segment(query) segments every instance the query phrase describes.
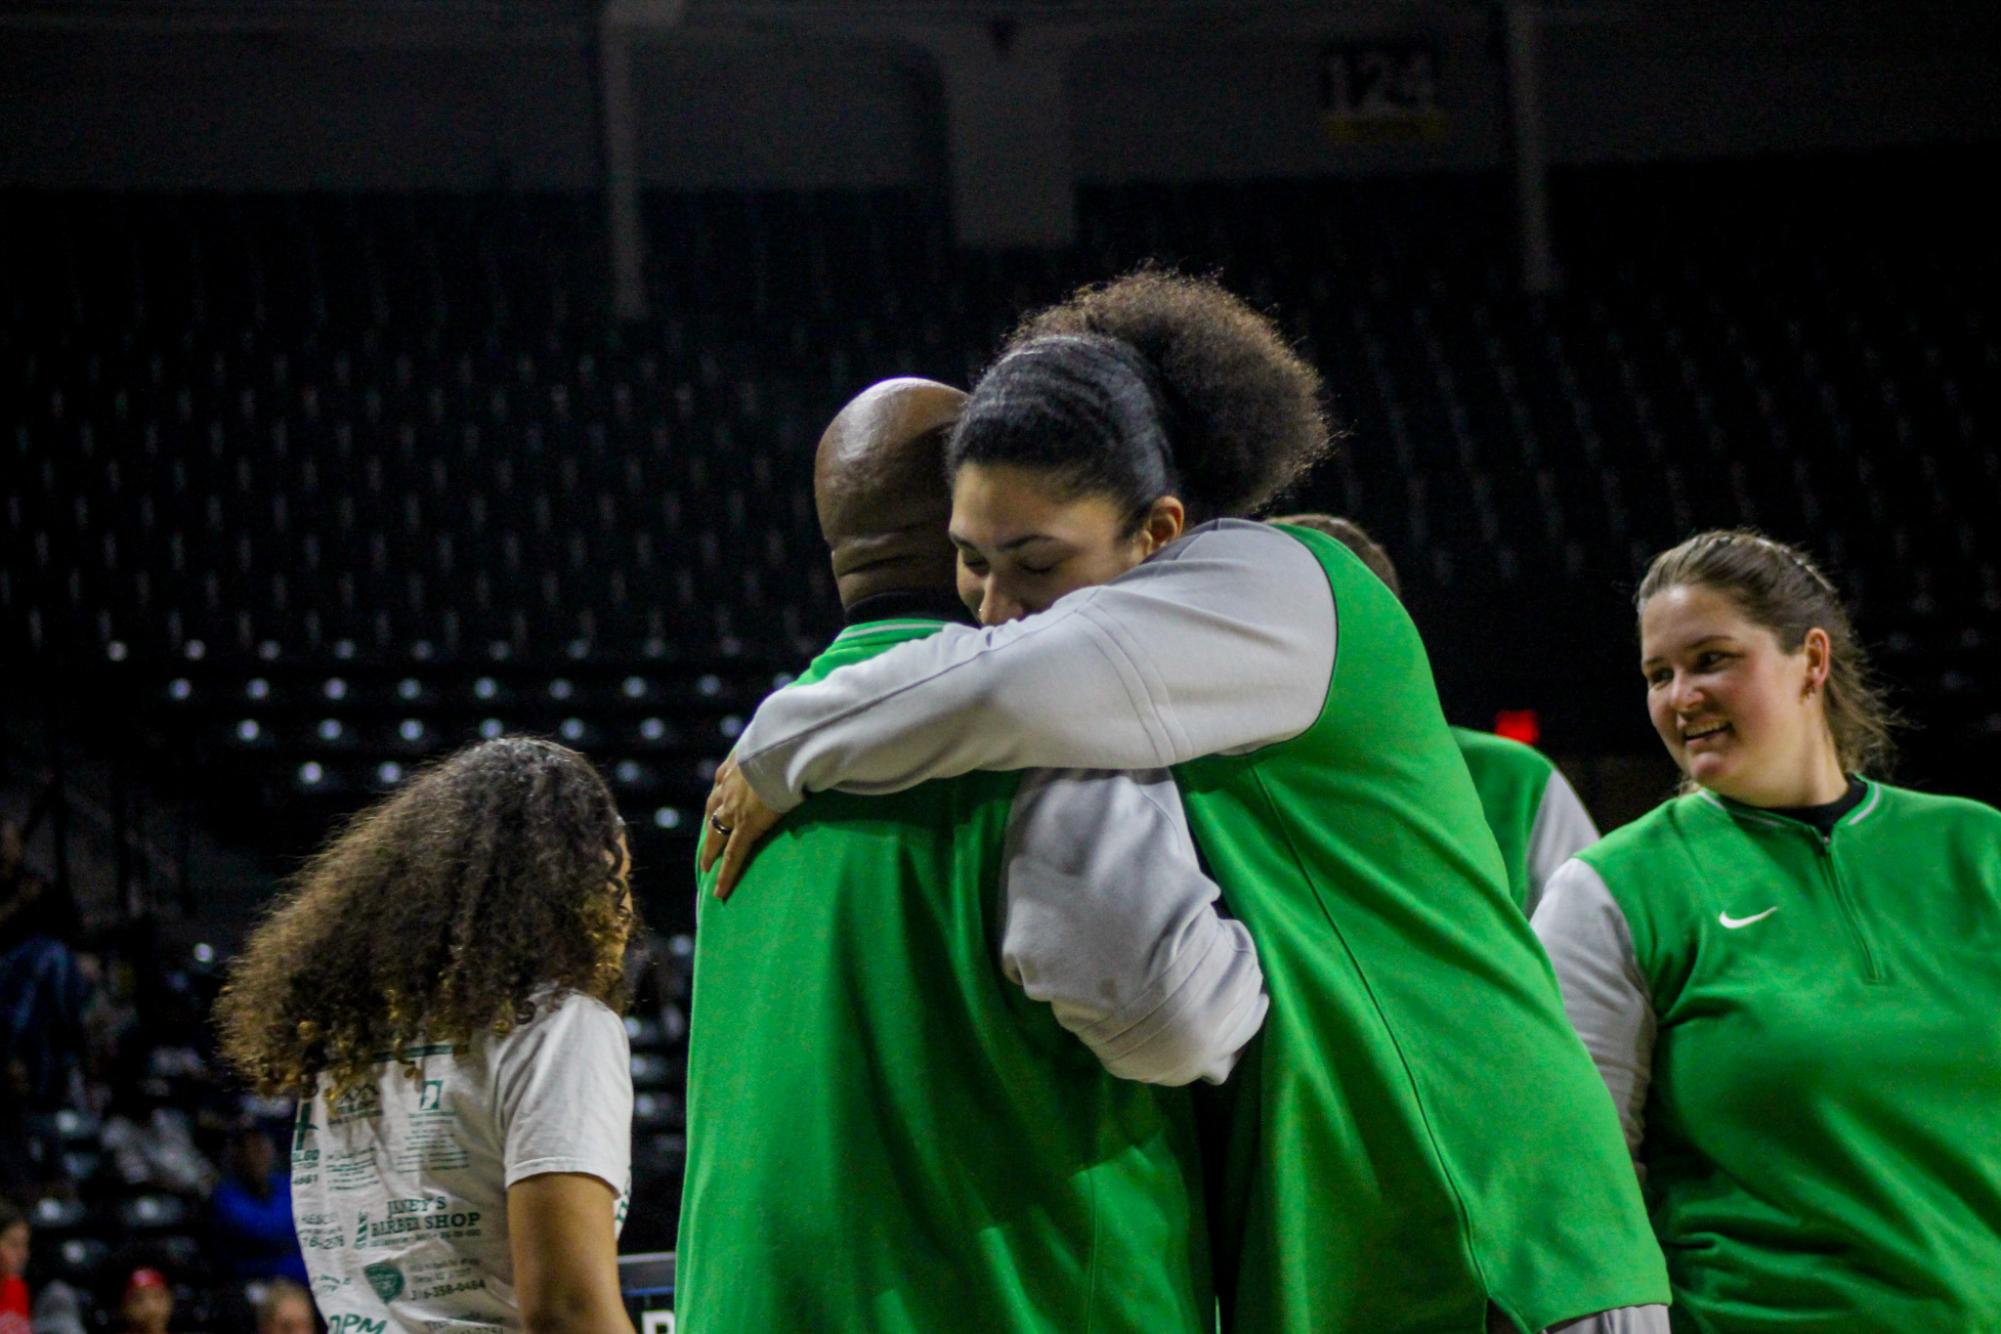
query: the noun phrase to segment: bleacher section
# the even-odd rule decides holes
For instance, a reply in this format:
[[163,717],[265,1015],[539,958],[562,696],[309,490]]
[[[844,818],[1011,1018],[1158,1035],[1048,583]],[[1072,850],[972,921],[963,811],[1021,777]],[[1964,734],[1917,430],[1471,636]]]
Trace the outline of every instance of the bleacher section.
[[288,857],[424,757],[496,730],[534,729],[571,740],[601,761],[627,805],[668,926],[686,921],[681,876],[708,773],[750,708],[838,622],[808,495],[810,449],[822,421],[856,388],[889,373],[969,380],[1019,312],[1145,258],[1210,270],[1281,314],[1328,374],[1346,442],[1299,502],[1356,514],[1399,559],[1452,712],[1477,723],[1506,705],[1540,708],[1549,747],[1574,756],[1651,748],[1632,663],[1629,589],[1647,555],[1701,526],[1751,522],[1825,556],[1921,731],[1908,740],[1912,777],[1995,798],[2001,712],[1976,686],[2001,665],[2001,565],[1987,512],[2001,495],[2001,333],[1992,247],[1922,156],[1806,164],[1599,169],[1557,182],[1562,295],[1530,300],[1516,290],[1507,204],[1497,181],[1469,178],[1086,190],[1074,253],[980,255],[954,251],[940,205],[904,192],[655,196],[648,204],[652,320],[620,328],[605,322],[598,206],[591,198],[20,195],[5,199],[14,272],[0,317],[5,523],[0,538],[0,646],[146,739],[164,772],[197,775],[236,836]]

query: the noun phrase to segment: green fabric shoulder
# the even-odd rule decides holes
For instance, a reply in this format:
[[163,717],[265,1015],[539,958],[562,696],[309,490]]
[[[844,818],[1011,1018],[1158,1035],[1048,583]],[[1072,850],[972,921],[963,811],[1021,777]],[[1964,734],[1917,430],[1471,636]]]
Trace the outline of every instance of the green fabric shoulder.
[[[1577,855],[1599,875],[1627,921],[1637,960],[1663,1000],[1677,991],[1692,963],[1687,948],[1744,887],[1768,880],[1784,884],[1818,875],[1804,855],[1820,841],[1817,831],[1795,820],[1731,802],[1705,790],[1676,795]],[[1868,796],[1837,825],[1836,835],[1853,844],[1859,870],[1879,872],[1889,879],[1936,883],[1971,883],[1989,876],[2001,847],[2001,812],[1980,802],[1870,782]]]
[[1994,846],[1995,840],[2001,840],[2001,809],[1971,798],[1924,792],[1883,783],[1873,783],[1872,787],[1880,794],[1887,820],[1899,824],[1909,823],[1913,829],[1960,844]]

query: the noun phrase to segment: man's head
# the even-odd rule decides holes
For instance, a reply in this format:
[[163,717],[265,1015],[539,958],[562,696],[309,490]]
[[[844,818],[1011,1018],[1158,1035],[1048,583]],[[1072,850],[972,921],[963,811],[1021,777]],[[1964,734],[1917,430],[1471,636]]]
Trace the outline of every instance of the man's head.
[[26,1215],[4,1197],[0,1197],[0,1280],[21,1277],[27,1267],[30,1251],[30,1226]]
[[816,455],[814,483],[816,506],[823,537],[829,547],[840,600],[845,608],[867,597],[893,592],[938,593],[955,597],[955,553],[947,535],[951,507],[942,460],[945,440],[968,396],[958,389],[924,379],[900,378],[874,384],[843,407],[823,432]]
[[228,1142],[225,1163],[228,1173],[243,1184],[251,1186],[261,1194],[267,1189],[276,1161],[276,1150],[269,1135],[259,1126],[250,1124],[238,1128]]
[[119,1304],[121,1327],[125,1334],[167,1334],[174,1306],[173,1294],[165,1275],[159,1270],[149,1267],[140,1267],[132,1271],[125,1282]]
[[314,1304],[307,1290],[295,1282],[279,1279],[271,1282],[256,1309],[257,1334],[313,1334],[317,1327]]

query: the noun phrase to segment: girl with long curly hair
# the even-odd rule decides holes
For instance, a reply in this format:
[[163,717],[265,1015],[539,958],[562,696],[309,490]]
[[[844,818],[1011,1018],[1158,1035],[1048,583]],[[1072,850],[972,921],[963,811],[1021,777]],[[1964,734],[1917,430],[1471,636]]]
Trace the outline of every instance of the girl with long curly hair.
[[975,388],[947,447],[961,596],[986,628],[950,628],[765,701],[710,798],[704,855],[738,864],[754,837],[816,789],[880,792],[979,769],[1171,767],[1198,851],[1256,946],[1271,997],[1268,1019],[1217,1098],[1215,1276],[1229,1328],[1249,1332],[1345,1329],[1536,1330],[1599,1317],[1622,1329],[1665,1328],[1666,1275],[1601,1082],[1568,1023],[1550,970],[1508,890],[1501,857],[1442,713],[1422,643],[1395,596],[1343,545],[1319,532],[1249,521],[1327,450],[1318,376],[1265,317],[1211,281],[1144,270],[1031,316]]
[[251,937],[216,1008],[226,1056],[261,1091],[300,1099],[292,1152],[294,1218],[322,1314],[334,1328],[416,1329],[482,1325],[541,1330],[629,1330],[616,1279],[616,1242],[629,1191],[631,1095],[622,959],[635,921],[624,827],[604,781],[580,754],[546,741],[508,736],[448,757],[357,817],[311,860]]

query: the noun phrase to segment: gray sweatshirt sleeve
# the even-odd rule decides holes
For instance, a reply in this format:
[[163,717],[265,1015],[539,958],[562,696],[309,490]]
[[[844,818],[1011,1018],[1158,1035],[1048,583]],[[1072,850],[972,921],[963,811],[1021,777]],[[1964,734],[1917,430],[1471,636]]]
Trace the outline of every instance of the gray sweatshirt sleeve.
[[1027,776],[1014,801],[1004,853],[1001,963],[1004,973],[1032,998],[1050,1004],[1059,1023],[1086,1044],[1113,1076],[1151,1083],[1222,1082],[1263,1021],[1268,1005],[1261,969],[1248,931],[1218,911],[1219,889],[1200,869],[1175,784],[1165,772],[1038,771]]
[[1213,753],[1242,753],[1298,735],[1312,725],[1324,704],[1334,661],[1335,617],[1331,588],[1316,558],[1301,542],[1264,524],[1226,519],[1201,527],[1111,583],[1075,592],[1040,614],[992,628],[952,627],[767,699],[739,740],[734,756],[744,777],[767,805],[782,813],[817,789],[880,794],[976,770],[1047,768],[1138,769],[1164,767]]
[[1559,770],[1552,770],[1532,826],[1527,850],[1528,900],[1524,908],[1532,917],[1552,875],[1576,854],[1599,840],[1600,834],[1577,794]]
[[1531,922],[1554,966],[1567,1016],[1593,1059],[1614,1100],[1629,1149],[1638,1168],[1657,1022],[1647,984],[1638,966],[1628,920],[1597,872],[1584,862],[1572,858],[1553,875]]

